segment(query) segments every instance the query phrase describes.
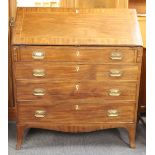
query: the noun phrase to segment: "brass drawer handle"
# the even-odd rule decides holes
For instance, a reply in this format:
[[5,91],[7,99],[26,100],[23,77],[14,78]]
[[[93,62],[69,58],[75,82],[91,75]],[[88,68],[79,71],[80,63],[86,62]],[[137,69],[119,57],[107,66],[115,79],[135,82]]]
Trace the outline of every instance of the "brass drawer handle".
[[45,75],[45,70],[43,69],[34,69],[33,72],[33,76],[38,77],[44,77]]
[[113,109],[110,110],[109,109],[107,113],[108,117],[118,117],[119,116],[118,111],[119,110]]
[[41,88],[37,88],[33,90],[33,95],[38,96],[44,96],[45,94],[45,89]]
[[111,69],[110,72],[109,76],[110,75],[112,77],[121,77],[122,76],[122,72],[119,70],[115,69]]
[[120,96],[121,94],[120,90],[118,89],[110,89],[109,94],[109,96]]
[[35,116],[37,118],[41,118],[45,117],[46,111],[42,110],[36,110],[35,113],[34,117]]
[[45,55],[45,52],[41,51],[33,51],[32,56],[33,59],[35,59],[39,60],[44,59]]
[[122,60],[122,54],[119,52],[112,52],[110,58],[113,60]]

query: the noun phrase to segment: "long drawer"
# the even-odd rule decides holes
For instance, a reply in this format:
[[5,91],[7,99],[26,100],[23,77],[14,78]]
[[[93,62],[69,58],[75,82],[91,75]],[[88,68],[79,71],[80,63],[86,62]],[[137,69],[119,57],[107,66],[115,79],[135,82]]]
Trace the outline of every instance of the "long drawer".
[[53,47],[46,46],[48,47],[38,46],[22,46],[24,47],[20,47],[18,51],[17,61],[44,61],[63,62],[76,62],[97,64],[110,63],[135,63],[137,60],[137,50],[133,48],[121,47],[106,47],[102,48],[98,47]]
[[15,76],[17,80],[20,79],[33,79],[33,80],[37,79],[41,79],[48,80],[46,79],[59,80],[67,81],[70,80],[95,80],[99,81],[106,80],[138,80],[139,72],[139,68],[141,68],[137,65],[88,65],[70,65],[64,64],[66,65],[61,64],[57,64],[46,62],[34,62],[28,63],[20,62],[15,64]]
[[74,123],[72,124],[81,123],[89,123],[118,122],[134,122],[135,116],[135,104],[128,102],[124,104],[124,103],[95,103],[89,104],[91,103],[76,104],[70,103],[72,104],[56,104],[52,106],[43,104],[43,103],[21,102],[22,103],[18,104],[18,108],[19,122],[29,123],[33,123],[48,122],[61,124],[62,123]]
[[[137,84],[133,82],[126,82],[128,83],[122,82],[105,82],[99,81],[101,82],[94,81],[74,82],[56,82],[46,81],[46,83],[42,83],[37,81],[32,82],[30,81],[18,81],[17,84],[17,99],[18,101],[23,100],[52,100],[50,99],[54,97],[52,96],[61,96],[63,95],[67,97],[65,98],[84,98],[82,99],[90,98],[94,99],[97,97],[102,97],[106,100],[136,100],[137,90]],[[60,97],[56,98],[59,99],[59,98]]]

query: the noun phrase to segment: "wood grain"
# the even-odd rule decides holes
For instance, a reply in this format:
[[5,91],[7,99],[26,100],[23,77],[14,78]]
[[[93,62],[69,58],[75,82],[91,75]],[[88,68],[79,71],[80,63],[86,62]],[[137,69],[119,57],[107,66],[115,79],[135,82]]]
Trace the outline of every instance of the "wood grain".
[[138,14],[146,14],[146,0],[129,0],[129,8],[133,8],[137,10]]
[[[140,67],[139,65],[115,65],[111,64],[103,65],[94,64],[88,65],[82,64],[58,64],[50,62],[32,62],[28,63],[22,62],[20,62],[15,64],[15,69],[16,67],[15,74],[16,80],[41,80],[48,81],[46,80],[57,81],[74,81],[81,80],[79,81],[92,80],[103,81],[108,80],[112,81],[113,80],[118,80],[137,81],[138,79]],[[35,76],[34,74],[37,70],[41,70],[45,74],[42,76]],[[113,77],[113,71],[117,71],[120,73],[120,77],[117,73],[115,77],[115,73]]]
[[[100,64],[109,63],[136,63],[137,61],[137,48],[133,47],[89,47],[83,46],[85,47],[69,46],[65,47],[59,46],[53,46],[55,47],[49,46],[21,46],[23,47],[18,47],[16,51],[18,53],[15,53],[17,57],[15,58],[16,60],[14,61],[43,61],[48,62],[46,61],[61,62],[65,62],[69,63],[73,62],[86,63]],[[33,52],[43,52],[44,54],[44,58],[40,60],[35,60],[32,56]],[[120,53],[122,58],[121,60],[112,60],[111,57],[112,53]]]
[[138,19],[140,26],[142,36],[143,42],[143,47],[146,48],[146,16],[145,15],[143,16],[139,16]]
[[[18,121],[27,123],[31,122],[42,123],[54,123],[59,124],[63,123],[63,124],[67,123],[72,124],[83,124],[88,123],[86,124],[92,123],[115,122],[119,123],[126,122],[134,122],[134,118],[135,106],[131,105],[131,103],[125,103],[127,104],[122,103],[114,104],[110,103],[106,104],[99,103],[93,104],[86,103],[82,104],[78,104],[79,108],[77,111],[75,108],[76,104],[68,104],[62,105],[64,104],[58,105],[48,106],[44,104],[38,104],[24,103],[24,102],[19,104],[18,109],[18,110],[20,117]],[[35,117],[35,112],[38,110],[45,110],[46,112],[45,117],[41,118],[39,118]],[[114,117],[109,117],[108,114],[108,110],[112,110],[110,109],[117,109],[118,111],[118,116]]]
[[[17,149],[20,148],[23,138],[24,129],[33,127],[38,128],[43,128],[67,132],[86,132],[110,128],[119,127],[126,128],[129,134],[130,146],[135,149],[135,136],[137,115],[139,88],[140,83],[141,65],[143,52],[140,31],[138,26],[136,12],[132,10],[92,9],[63,9],[41,8],[19,8],[18,12],[13,41],[14,49],[12,53],[13,63],[13,68],[15,100],[17,105],[17,124],[18,130]],[[122,77],[113,78],[108,76],[110,69],[118,69],[124,72]],[[33,77],[32,70],[42,68],[46,71],[45,77]],[[112,116],[109,115],[109,110],[111,110]],[[37,59],[36,58],[41,55],[41,59]],[[36,90],[38,88],[42,90]]]
[[76,9],[68,9],[38,8],[18,8],[17,13],[17,19],[16,24],[14,30],[12,42],[15,45],[23,44],[27,44],[40,45],[38,44],[47,45],[106,45],[113,46],[111,45],[124,46],[128,45],[133,46],[142,46],[142,41],[140,36],[140,32],[137,19],[136,12],[135,10],[121,9],[79,9],[77,14]]
[[9,11],[10,17],[16,18],[16,16],[17,4],[16,0],[11,0],[7,1],[9,2]]
[[24,130],[27,128],[38,128],[54,130],[58,131],[69,132],[75,133],[80,132],[88,132],[100,130],[114,128],[125,128],[129,133],[129,145],[131,148],[135,148],[135,131],[136,127],[134,123],[100,123],[93,124],[95,123],[79,124],[56,124],[48,123],[50,124],[44,123],[46,124],[35,123],[34,122],[32,123],[31,122],[24,124],[24,125],[20,123],[17,127],[18,127],[18,135],[17,137],[18,139],[16,148],[17,150],[21,148],[21,144],[22,144]]
[[[68,81],[69,82],[49,82],[47,81],[46,83],[40,82],[34,81],[36,82],[26,81],[27,82],[21,81],[23,82],[17,82],[17,99],[18,101],[23,100],[51,100],[54,94],[55,95],[65,95],[67,99],[68,98],[81,98],[85,99],[90,97],[95,100],[95,97],[103,97],[104,99],[115,100],[135,100],[136,98],[136,94],[137,86],[135,82],[126,82],[128,83],[122,82],[98,82],[94,81],[88,82],[90,81],[85,81],[83,82],[79,81],[72,83]],[[36,89],[39,88],[44,89],[45,93],[45,95],[41,96],[37,96],[33,95],[34,90]],[[122,93],[118,96],[110,96],[109,94],[111,89],[117,89]],[[57,99],[58,99],[62,97],[57,97]]]
[[[59,7],[64,8],[87,8],[85,9],[92,8],[128,8],[128,0],[103,0],[105,1],[101,0],[68,0],[70,1],[66,0],[61,0],[59,4]],[[51,7],[53,7],[52,3],[53,4],[52,2],[51,2]]]
[[8,16],[9,14],[8,20],[9,18],[8,25],[8,119],[11,120],[16,120],[16,109],[14,100],[13,83],[12,66],[12,48],[11,44],[12,36],[12,28],[9,23],[11,18],[16,18],[16,0],[9,0],[8,3],[9,3],[8,8],[8,13],[9,11]]
[[146,50],[145,48],[143,54],[142,69],[141,80],[140,87],[139,102],[139,107],[138,111],[139,115],[142,113],[146,113]]

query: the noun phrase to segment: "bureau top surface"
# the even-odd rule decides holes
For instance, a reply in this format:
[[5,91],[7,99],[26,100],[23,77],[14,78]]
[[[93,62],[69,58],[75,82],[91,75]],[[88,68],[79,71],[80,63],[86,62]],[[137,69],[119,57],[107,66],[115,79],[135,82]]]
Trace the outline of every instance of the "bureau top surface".
[[76,45],[90,45],[113,46],[142,46],[142,41],[139,26],[137,19],[137,15],[135,10],[123,9],[77,9],[43,8],[17,8],[17,15],[15,25],[13,29],[13,33],[12,44],[15,45]]

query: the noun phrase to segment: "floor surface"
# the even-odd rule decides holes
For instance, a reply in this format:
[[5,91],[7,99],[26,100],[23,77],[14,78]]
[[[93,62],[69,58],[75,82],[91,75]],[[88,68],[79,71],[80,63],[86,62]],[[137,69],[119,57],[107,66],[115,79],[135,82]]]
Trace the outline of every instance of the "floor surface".
[[128,135],[126,130],[124,129],[111,129],[99,131],[88,133],[72,134],[52,131],[40,129],[30,129],[26,134],[21,150],[16,151],[18,150],[15,149],[16,143],[16,127],[14,122],[10,122],[9,125],[9,155],[145,155],[146,153],[146,136],[145,127],[141,124],[139,124],[137,128],[136,139],[136,149],[131,149],[128,144]]

